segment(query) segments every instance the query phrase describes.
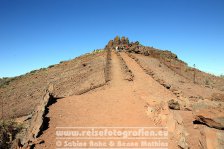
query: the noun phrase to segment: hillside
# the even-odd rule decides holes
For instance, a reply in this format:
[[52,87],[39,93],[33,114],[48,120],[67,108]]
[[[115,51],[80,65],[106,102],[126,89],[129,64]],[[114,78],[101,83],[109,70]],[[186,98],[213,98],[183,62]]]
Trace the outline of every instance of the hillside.
[[22,76],[6,80],[1,80],[0,99],[4,103],[3,116],[4,119],[16,118],[16,122],[22,123],[25,127],[15,140],[20,140],[21,143],[14,141],[14,146],[23,146],[23,148],[34,146],[39,149],[48,149],[55,148],[55,142],[58,141],[55,135],[56,127],[153,127],[166,127],[169,133],[168,140],[169,148],[223,148],[224,126],[224,79],[201,71],[195,68],[190,67],[173,53],[141,45],[139,42],[129,42],[128,38],[122,37],[115,37],[115,39],[109,41],[105,49],[81,56],[70,61],[61,62],[60,64],[49,66],[49,68],[33,71]]
[[[45,93],[45,91],[51,83],[54,87],[53,97],[58,98],[69,96],[76,94],[80,94],[93,88],[101,85],[105,83],[104,75],[106,66],[106,51],[101,51],[81,56],[70,61],[65,61],[55,65],[49,66],[48,68],[37,70],[31,71],[31,72],[19,77],[8,79],[5,81],[4,85],[1,85],[0,92],[0,101],[4,100],[4,117],[7,118],[19,117],[27,115],[32,113],[35,108],[40,102]],[[2,112],[0,115],[2,118]]]

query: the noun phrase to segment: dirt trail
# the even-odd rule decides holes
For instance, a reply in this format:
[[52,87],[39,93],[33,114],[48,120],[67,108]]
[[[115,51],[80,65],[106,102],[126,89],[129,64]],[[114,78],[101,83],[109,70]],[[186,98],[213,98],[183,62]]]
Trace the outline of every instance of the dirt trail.
[[[123,75],[121,69],[120,62],[116,54],[112,51],[112,56],[111,81],[105,86],[91,91],[82,95],[68,97],[60,100],[56,103],[49,107],[49,114],[47,115],[50,119],[49,123],[49,127],[39,138],[45,140],[45,143],[37,146],[38,149],[46,148],[48,149],[55,148],[55,133],[56,127],[74,127],[81,126],[79,127],[92,126],[99,127],[103,126],[132,127],[136,126],[137,127],[145,126],[149,127],[160,126],[165,126],[165,121],[163,124],[163,120],[153,119],[147,111],[147,107],[152,106],[164,106],[160,103],[164,103],[168,100],[175,97],[172,93],[167,90],[146,74],[144,72],[134,60],[130,58],[127,54],[121,52],[121,55],[134,75],[134,80],[130,81],[124,80]],[[164,115],[168,115],[168,110],[164,109]]]

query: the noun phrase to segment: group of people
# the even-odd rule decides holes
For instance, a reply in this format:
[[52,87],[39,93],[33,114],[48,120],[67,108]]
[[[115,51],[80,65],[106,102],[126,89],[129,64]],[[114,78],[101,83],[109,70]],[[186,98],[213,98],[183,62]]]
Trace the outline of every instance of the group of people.
[[127,45],[123,46],[116,46],[115,49],[116,51],[120,52],[129,48],[129,46]]

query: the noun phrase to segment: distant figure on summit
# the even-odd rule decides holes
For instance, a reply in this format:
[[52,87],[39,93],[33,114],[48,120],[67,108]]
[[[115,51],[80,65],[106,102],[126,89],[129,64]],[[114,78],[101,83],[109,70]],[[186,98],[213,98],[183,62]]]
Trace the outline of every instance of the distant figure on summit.
[[117,52],[118,50],[118,46],[117,45],[115,49],[116,49]]

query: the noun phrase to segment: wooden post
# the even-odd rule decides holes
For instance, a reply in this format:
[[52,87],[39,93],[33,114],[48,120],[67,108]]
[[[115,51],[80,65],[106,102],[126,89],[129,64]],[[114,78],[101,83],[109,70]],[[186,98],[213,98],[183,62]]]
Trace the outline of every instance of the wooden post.
[[3,97],[2,99],[2,120],[4,120],[4,104],[3,106],[4,102]]
[[193,82],[196,83],[196,68],[195,70],[196,65],[194,63],[193,67],[194,65],[194,71]]
[[180,75],[182,75],[182,66],[180,61],[179,63]]

